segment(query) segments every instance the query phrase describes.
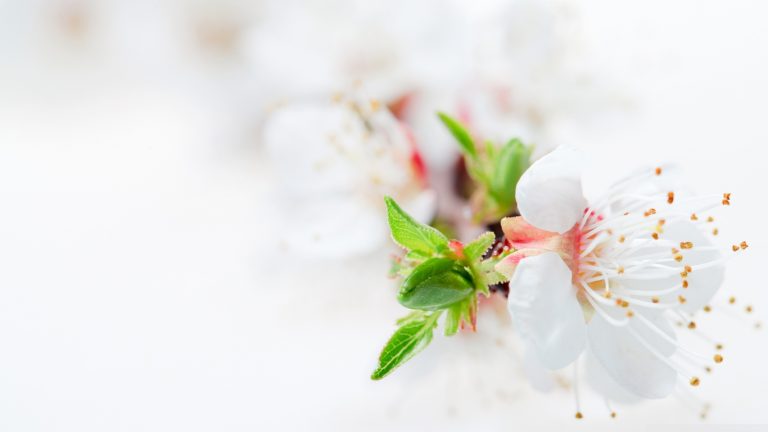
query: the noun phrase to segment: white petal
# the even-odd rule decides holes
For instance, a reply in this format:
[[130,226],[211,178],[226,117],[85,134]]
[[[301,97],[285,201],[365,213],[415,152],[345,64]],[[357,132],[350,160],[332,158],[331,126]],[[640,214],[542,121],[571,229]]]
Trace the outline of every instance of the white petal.
[[552,371],[544,367],[538,357],[532,346],[526,347],[522,363],[523,371],[530,385],[536,390],[544,392],[548,392],[554,389],[556,384],[555,377]]
[[523,259],[519,264],[510,282],[510,292],[508,300],[508,308],[514,324],[521,336],[529,342],[544,366],[550,369],[558,369],[566,366],[575,360],[582,351],[586,342],[586,328],[582,311],[576,297],[576,293],[571,283],[571,271],[557,254],[549,252],[544,254]]
[[594,390],[607,399],[612,402],[627,403],[633,403],[638,402],[642,399],[627,391],[613,379],[599,361],[595,357],[590,351],[586,357],[586,379],[589,384]]
[[275,200],[280,206],[282,241],[290,248],[291,252],[309,258],[320,258],[324,259],[345,258],[363,255],[383,246],[388,238],[386,220],[382,216],[382,209],[372,206],[361,205],[358,198],[351,196],[330,195],[326,196],[307,197],[302,200],[287,199],[283,196]]
[[[588,325],[589,341],[589,348],[611,378],[625,390],[640,397],[655,399],[666,397],[674,390],[677,372],[660,359],[645,346],[630,332],[629,327],[633,330],[651,347],[660,355],[669,356],[674,352],[675,347],[644,325],[639,317],[632,318],[626,327],[613,326],[597,313]],[[667,335],[674,336],[673,330],[665,318],[649,315],[645,317]]]
[[526,221],[540,229],[562,233],[570,229],[580,220],[587,205],[581,186],[581,168],[583,164],[583,156],[581,152],[569,147],[559,147],[533,164],[522,176],[516,188],[516,198],[519,212]]

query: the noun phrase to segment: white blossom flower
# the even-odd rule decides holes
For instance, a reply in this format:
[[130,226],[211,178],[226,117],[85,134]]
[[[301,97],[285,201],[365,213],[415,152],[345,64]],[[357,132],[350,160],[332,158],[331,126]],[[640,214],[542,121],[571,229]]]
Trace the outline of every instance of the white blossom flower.
[[[603,371],[625,391],[641,398],[661,398],[670,394],[681,377],[695,386],[700,383],[695,373],[723,360],[719,353],[711,357],[694,353],[679,344],[669,320],[688,322],[690,314],[706,306],[723,282],[725,257],[711,241],[710,234],[718,234],[705,213],[716,207],[730,204],[730,194],[698,197],[671,189],[667,168],[648,169],[630,176],[615,184],[598,200],[588,204],[582,193],[581,182],[582,155],[573,149],[561,147],[534,163],[518,183],[516,193],[520,216],[502,220],[505,237],[516,252],[497,265],[497,270],[510,277],[509,312],[517,329],[545,368],[558,369],[574,363],[585,350],[602,366]],[[734,252],[745,248],[748,244],[733,245]]]
[[263,137],[266,152],[276,176],[275,198],[283,225],[281,236],[291,248],[308,256],[346,257],[370,252],[381,246],[388,238],[383,196],[392,196],[417,219],[426,223],[434,215],[435,195],[427,186],[424,166],[417,148],[407,129],[376,101],[328,100],[308,101],[288,105],[273,112],[265,126]]

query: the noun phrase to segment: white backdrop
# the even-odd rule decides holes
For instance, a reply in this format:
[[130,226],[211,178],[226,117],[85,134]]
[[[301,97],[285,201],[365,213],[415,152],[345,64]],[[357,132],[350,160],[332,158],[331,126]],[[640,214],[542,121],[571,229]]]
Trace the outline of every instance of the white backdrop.
[[[619,419],[610,420],[597,402],[587,402],[584,421],[575,422],[570,393],[540,394],[530,389],[519,374],[515,349],[494,348],[498,341],[460,336],[455,341],[438,338],[423,356],[382,383],[367,380],[377,354],[401,310],[393,298],[385,251],[350,262],[310,263],[286,256],[275,244],[274,213],[267,205],[271,179],[256,145],[248,145],[233,125],[232,98],[210,96],[223,89],[201,80],[150,79],[116,70],[54,69],[49,65],[37,70],[6,68],[0,72],[0,431],[207,430],[498,430],[609,429],[617,422],[627,428],[653,424],[699,424],[697,414],[674,399],[619,409]],[[579,20],[586,47],[601,74],[623,95],[619,112],[577,131],[564,123],[557,133],[594,156],[586,187],[592,192],[636,166],[671,161],[683,165],[690,183],[699,191],[733,192],[733,204],[721,225],[723,241],[748,239],[752,248],[730,264],[724,294],[755,305],[755,314],[740,320],[721,315],[701,324],[726,337],[726,361],[696,392],[714,403],[708,423],[768,423],[765,393],[768,383],[768,336],[751,328],[754,318],[768,323],[768,306],[763,259],[767,258],[766,204],[768,120],[768,3],[760,1],[627,1],[591,0],[571,5]],[[494,316],[482,316],[492,329]]]

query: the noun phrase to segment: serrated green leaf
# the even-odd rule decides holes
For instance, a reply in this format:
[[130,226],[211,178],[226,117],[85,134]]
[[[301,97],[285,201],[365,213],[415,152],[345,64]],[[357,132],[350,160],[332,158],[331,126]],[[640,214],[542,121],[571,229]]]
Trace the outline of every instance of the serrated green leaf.
[[398,301],[404,306],[411,309],[426,310],[437,310],[445,308],[468,297],[473,291],[473,278],[462,265],[452,259],[444,258],[432,258],[417,266],[404,281],[398,296]]
[[444,235],[434,228],[420,223],[414,219],[404,211],[400,207],[391,197],[385,197],[385,201],[387,208],[388,220],[392,237],[396,243],[405,248],[412,251],[417,251],[427,255],[431,255],[447,248],[448,240]]
[[515,191],[517,183],[523,173],[528,167],[530,163],[530,151],[519,139],[513,139],[506,143],[502,148],[496,158],[493,175],[490,186],[492,195],[504,206],[510,206],[514,204],[515,200]]
[[459,122],[446,114],[441,112],[437,115],[458,142],[461,148],[462,152],[473,159],[477,159],[477,151],[471,136],[464,126]]
[[380,380],[389,374],[396,368],[412,358],[426,347],[431,341],[438,317],[440,316],[441,312],[437,312],[427,316],[409,321],[396,330],[384,347],[379,357],[378,366],[371,376],[372,380]]
[[464,253],[470,261],[478,260],[488,251],[495,241],[495,235],[491,232],[486,232],[468,244],[464,248]]

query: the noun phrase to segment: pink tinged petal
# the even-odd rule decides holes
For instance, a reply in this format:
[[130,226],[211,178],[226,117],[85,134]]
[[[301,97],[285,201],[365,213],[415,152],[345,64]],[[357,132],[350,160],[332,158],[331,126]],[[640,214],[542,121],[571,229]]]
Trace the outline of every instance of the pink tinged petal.
[[582,217],[587,204],[582,192],[581,181],[581,168],[583,164],[583,157],[581,152],[569,147],[559,147],[533,164],[523,175],[518,183],[516,190],[516,198],[519,212],[526,221],[540,229],[560,233],[564,233],[573,227]]
[[521,217],[507,217],[502,219],[501,225],[505,238],[515,249],[534,248],[551,250],[559,244],[559,234],[555,232],[547,231],[537,228],[527,222]]
[[520,334],[532,347],[544,367],[551,369],[559,369],[573,362],[583,350],[586,343],[586,327],[583,314],[576,297],[576,292],[571,282],[572,277],[570,269],[556,253],[549,252],[536,256],[528,257],[520,261],[510,281],[510,292],[508,300],[508,308],[514,324]]
[[[669,357],[674,353],[676,346],[670,343],[645,325],[639,317],[632,318],[626,326],[620,327],[612,325],[597,313],[588,325],[589,343],[590,351],[600,363],[611,378],[626,391],[640,397],[652,399],[667,397],[674,389],[678,373],[647,348],[634,334],[638,335],[660,355]],[[669,336],[674,338],[674,333],[668,321],[662,316],[648,315],[644,317]]]
[[515,272],[521,260],[525,258],[535,256],[547,252],[547,251],[540,249],[519,249],[505,258],[495,266],[495,270],[508,278],[511,278]]

